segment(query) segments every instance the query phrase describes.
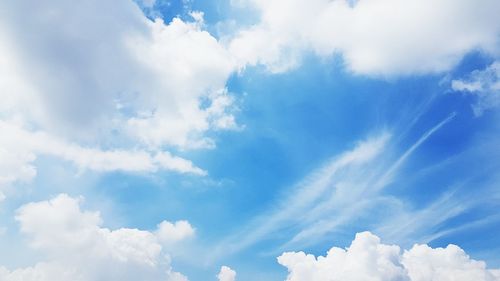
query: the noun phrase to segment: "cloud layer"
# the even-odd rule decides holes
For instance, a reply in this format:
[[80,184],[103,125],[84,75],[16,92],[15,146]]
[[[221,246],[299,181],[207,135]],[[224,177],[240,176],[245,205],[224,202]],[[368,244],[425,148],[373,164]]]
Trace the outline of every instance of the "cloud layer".
[[[0,280],[11,281],[23,281],[76,280],[83,281],[116,280],[187,281],[186,277],[179,273],[172,271],[168,255],[162,249],[161,241],[168,238],[163,231],[160,238],[153,232],[135,229],[123,228],[112,230],[102,227],[102,221],[98,212],[83,211],[80,207],[82,199],[74,198],[61,194],[51,200],[26,204],[17,211],[16,219],[20,224],[21,232],[27,236],[33,249],[39,251],[45,255],[46,261],[40,262],[30,267],[11,270],[0,267]],[[184,227],[171,229],[168,234],[178,241],[184,238],[185,228],[191,228],[190,223],[184,222]]]
[[180,173],[188,173],[198,175],[206,175],[205,171],[193,165],[191,161],[171,155],[168,151],[151,152],[146,150],[103,150],[96,148],[88,148],[73,143],[69,143],[61,139],[40,131],[30,131],[25,129],[13,122],[7,122],[0,120],[0,161],[0,188],[19,182],[28,182],[36,175],[37,171],[34,162],[39,155],[55,157],[73,164],[80,171],[90,170],[100,172],[118,171],[131,172],[154,172],[159,170],[174,171]]
[[448,70],[457,64],[464,54],[474,50],[480,50],[495,56],[499,54],[498,35],[500,31],[500,25],[496,19],[500,4],[493,0],[478,1],[464,0],[425,1],[413,0],[402,1],[392,0],[361,0],[357,1],[337,0],[315,0],[311,1],[299,0],[286,1],[282,0],[248,0],[243,2],[255,7],[261,16],[259,22],[249,28],[243,30],[231,41],[230,49],[241,64],[263,64],[273,71],[285,71],[298,65],[304,53],[312,51],[322,57],[327,57],[337,54],[342,56],[348,69],[355,73],[379,76],[397,76],[411,74],[422,74],[442,72]]
[[90,0],[75,5],[62,1],[23,1],[0,3],[0,89],[2,99],[0,106],[0,187],[19,182],[27,182],[36,175],[36,158],[41,155],[47,155],[73,163],[78,169],[95,171],[154,172],[162,170],[206,176],[207,172],[197,167],[189,160],[173,155],[171,151],[215,147],[215,141],[206,135],[211,131],[234,129],[238,127],[233,116],[233,99],[225,87],[226,81],[235,68],[229,53],[213,36],[204,30],[203,13],[193,13],[191,22],[175,18],[169,23],[148,19],[133,1],[110,0],[102,1]]
[[357,234],[349,247],[345,249],[334,247],[329,250],[326,256],[317,257],[303,252],[287,252],[278,257],[278,262],[288,268],[289,274],[286,281],[327,281],[346,280],[359,281],[363,280],[398,281],[406,280],[411,281],[426,281],[431,280],[448,281],[468,281],[472,280],[483,281],[489,281],[500,280],[500,270],[488,270],[484,262],[471,259],[463,250],[454,245],[450,245],[445,248],[432,248],[426,245],[416,245],[402,253],[398,246],[382,244],[378,237],[368,232],[363,232]]

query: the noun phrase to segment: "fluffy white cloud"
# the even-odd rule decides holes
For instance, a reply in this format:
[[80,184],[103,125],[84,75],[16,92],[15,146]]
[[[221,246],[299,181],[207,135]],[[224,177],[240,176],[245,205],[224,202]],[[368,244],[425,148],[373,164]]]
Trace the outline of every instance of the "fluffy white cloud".
[[48,201],[25,204],[17,212],[16,220],[21,224],[21,232],[28,236],[32,247],[44,253],[48,261],[38,263],[31,267],[8,270],[0,267],[0,280],[10,281],[74,280],[88,281],[103,280],[151,280],[186,281],[187,278],[171,269],[168,256],[162,251],[162,247],[154,233],[141,230],[124,228],[113,230],[102,227],[102,221],[98,212],[81,211],[80,207],[81,199],[75,199],[63,194]]
[[195,233],[195,229],[190,225],[188,221],[182,220],[173,223],[167,221],[163,221],[158,225],[158,229],[155,234],[161,242],[166,243],[171,243],[186,239],[187,238],[193,237]]
[[500,62],[496,61],[482,70],[474,70],[467,78],[454,80],[452,81],[451,86],[453,90],[463,92],[477,96],[477,101],[473,106],[473,110],[476,116],[479,116],[486,110],[500,106]]
[[32,122],[51,132],[89,138],[98,137],[110,130],[117,130],[130,137],[154,146],[171,145],[184,148],[206,146],[209,140],[203,134],[212,129],[222,129],[217,120],[230,118],[231,102],[226,103],[220,112],[214,114],[209,107],[217,99],[228,95],[224,89],[226,80],[234,68],[231,58],[225,49],[216,39],[203,29],[203,18],[201,13],[193,13],[193,22],[186,22],[176,18],[167,25],[161,19],[149,20],[131,0],[86,1],[75,6],[63,1],[21,1],[0,3],[1,12],[0,29],[2,60],[1,73],[9,73],[0,78],[1,94],[10,97],[10,109],[21,113]]
[[222,266],[219,273],[218,273],[217,277],[219,281],[235,281],[236,277],[236,272],[230,268],[226,266]]
[[[183,21],[177,18],[168,24],[159,19],[152,21],[145,16],[132,0],[85,1],[75,5],[64,1],[23,1],[0,2],[0,95],[2,99],[0,106],[0,185],[31,179],[37,174],[34,162],[38,154],[47,154],[72,162],[79,168],[100,171],[149,171],[166,170],[203,175],[207,173],[185,159],[173,155],[165,150],[173,147],[182,149],[214,147],[214,141],[205,135],[208,131],[234,129],[238,127],[232,114],[233,99],[225,88],[227,78],[235,68],[229,53],[215,38],[204,30],[203,13],[192,13],[193,21]],[[108,150],[101,150],[98,144],[105,144]],[[17,120],[13,127],[10,120]],[[155,1],[144,1],[149,5]]]
[[367,232],[357,234],[351,245],[346,249],[334,247],[330,249],[325,257],[321,256],[316,258],[315,256],[301,252],[287,252],[278,257],[278,262],[288,268],[289,273],[287,281],[296,281],[373,280],[389,281],[404,280],[413,281],[436,280],[444,281],[449,280],[463,281],[474,280],[492,281],[500,279],[500,270],[488,270],[484,262],[471,259],[463,250],[453,244],[445,248],[431,248],[426,245],[417,245],[401,254],[399,246],[382,244],[377,236]]
[[[150,90],[145,102],[146,110],[128,120],[127,125],[130,132],[135,132],[138,138],[150,145],[168,144],[183,147],[202,147],[211,146],[210,140],[203,137],[203,133],[210,129],[228,129],[232,126],[225,127],[217,126],[220,119],[230,118],[231,114],[226,114],[226,110],[231,107],[232,101],[224,87],[229,74],[233,71],[234,67],[228,52],[208,32],[200,30],[203,23],[200,14],[194,12],[193,17],[198,21],[191,23],[187,23],[175,18],[168,26],[158,19],[154,22],[149,23],[151,30],[151,37],[136,37],[128,38],[127,45],[133,52],[137,61],[155,72],[152,80],[146,82],[156,82],[155,89]],[[201,98],[208,102],[208,106],[202,106]]]
[[337,0],[290,0],[247,0],[260,12],[260,21],[255,25],[241,31],[230,43],[230,50],[237,58],[241,66],[252,64],[263,64],[273,71],[282,71],[297,66],[304,52],[312,51],[321,56],[342,55],[348,69],[356,73],[372,75],[391,76],[410,74],[431,73],[446,71],[455,65],[467,52],[478,49],[494,55],[499,55],[498,36],[500,29],[497,18],[497,12],[500,7],[499,2],[494,0],[475,1],[471,0],[444,0],[438,1],[426,0],[422,1],[416,0],[361,0],[357,1]]

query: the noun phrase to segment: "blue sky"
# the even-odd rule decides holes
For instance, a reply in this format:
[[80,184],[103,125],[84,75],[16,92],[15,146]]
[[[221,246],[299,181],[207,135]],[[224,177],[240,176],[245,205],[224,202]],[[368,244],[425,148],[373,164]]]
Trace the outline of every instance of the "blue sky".
[[[494,1],[426,1],[362,0],[268,1],[248,0],[226,1],[83,1],[73,6],[61,1],[24,1],[0,4],[0,91],[2,98],[0,116],[0,280],[214,280],[227,281],[276,280],[299,281],[342,280],[436,280],[499,280],[500,222],[500,84],[498,3]],[[315,259],[300,252],[327,258]]]

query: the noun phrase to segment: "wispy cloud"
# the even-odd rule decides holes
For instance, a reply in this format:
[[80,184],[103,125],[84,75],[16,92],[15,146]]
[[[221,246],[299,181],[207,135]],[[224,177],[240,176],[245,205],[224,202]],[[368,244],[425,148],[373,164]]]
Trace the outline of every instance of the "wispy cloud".
[[198,175],[206,175],[205,171],[195,166],[191,161],[172,155],[167,151],[152,152],[144,150],[104,150],[96,148],[90,148],[67,142],[59,138],[42,131],[31,131],[14,122],[8,122],[0,120],[0,155],[0,186],[11,184],[18,181],[30,181],[36,174],[35,160],[38,155],[48,155],[71,163],[81,171],[90,170],[100,172],[120,171],[129,172],[154,172],[160,170],[165,170]]
[[426,132],[414,143],[397,157],[393,157],[391,151],[391,134],[385,132],[361,142],[353,149],[335,157],[321,168],[309,175],[294,187],[288,189],[284,199],[276,204],[275,208],[257,217],[251,222],[239,233],[227,238],[220,247],[226,252],[237,251],[266,239],[273,233],[282,231],[294,233],[289,240],[284,242],[275,252],[293,247],[303,247],[314,243],[333,231],[346,226],[354,219],[359,219],[381,206],[397,209],[402,203],[396,198],[384,195],[382,191],[396,178],[399,170],[409,158],[421,145],[444,126],[455,118],[456,114],[452,113]]
[[452,80],[451,84],[451,88],[455,91],[466,93],[476,96],[476,102],[472,106],[473,111],[476,116],[482,115],[485,110],[496,108],[500,107],[500,61],[495,61],[484,69],[471,72],[467,78]]

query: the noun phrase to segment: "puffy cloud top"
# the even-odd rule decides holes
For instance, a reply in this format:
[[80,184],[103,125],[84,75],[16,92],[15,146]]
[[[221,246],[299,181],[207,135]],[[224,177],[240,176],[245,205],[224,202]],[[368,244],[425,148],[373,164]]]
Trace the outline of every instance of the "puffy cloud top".
[[[98,212],[81,211],[80,206],[82,199],[74,198],[61,194],[51,200],[26,204],[18,210],[16,218],[21,226],[21,232],[27,235],[33,248],[40,251],[46,255],[48,261],[40,262],[31,267],[17,269],[10,271],[4,268],[0,268],[0,280],[11,281],[21,281],[77,280],[81,281],[114,280],[186,281],[187,277],[171,270],[169,258],[163,251],[162,246],[153,232],[135,229],[125,228],[114,230],[102,227],[102,221]],[[164,233],[164,240],[168,234]],[[173,237],[178,240],[179,236]]]
[[357,233],[351,245],[346,249],[334,247],[329,250],[326,256],[317,257],[303,252],[287,252],[278,257],[278,262],[288,268],[289,274],[286,281],[338,281],[342,280],[359,281],[363,280],[398,281],[426,281],[430,280],[443,281],[468,281],[472,280],[483,281],[491,281],[500,280],[500,270],[488,270],[484,262],[471,259],[463,250],[453,244],[445,248],[438,248],[434,249],[426,245],[417,245],[401,254],[399,246],[382,244],[379,238],[369,232]]
[[230,49],[242,65],[249,64],[263,64],[273,71],[284,71],[298,65],[303,53],[311,50],[321,56],[342,55],[348,69],[356,73],[379,76],[392,76],[433,73],[449,70],[468,52],[479,49],[496,56],[500,53],[498,41],[500,25],[496,19],[500,4],[494,0],[475,1],[471,0],[443,0],[439,1],[425,0],[361,0],[357,1],[339,0],[290,0],[247,0],[260,11],[260,20],[257,24],[241,31],[230,44]]
[[194,236],[196,230],[191,226],[189,222],[184,220],[181,220],[174,223],[167,221],[163,221],[158,225],[158,229],[156,233],[159,240],[165,243],[171,243],[179,241]]
[[221,281],[235,281],[236,277],[236,272],[230,268],[226,266],[222,266],[218,275],[217,276],[218,280]]

